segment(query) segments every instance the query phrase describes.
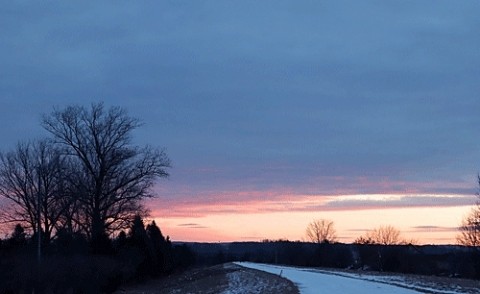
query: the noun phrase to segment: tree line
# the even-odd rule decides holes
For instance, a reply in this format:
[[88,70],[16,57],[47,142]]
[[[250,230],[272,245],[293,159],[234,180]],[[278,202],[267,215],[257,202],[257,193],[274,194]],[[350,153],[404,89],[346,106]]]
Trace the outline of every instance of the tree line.
[[17,224],[9,237],[0,241],[0,293],[28,293],[34,291],[40,293],[112,293],[124,284],[142,282],[150,278],[160,277],[183,270],[195,263],[196,257],[187,245],[173,245],[168,236],[164,237],[160,229],[154,221],[146,224],[138,214],[127,230],[123,230],[115,237],[110,238],[108,251],[101,254],[92,254],[90,240],[83,234],[76,234],[72,235],[62,230],[58,231],[49,244],[43,248],[42,262],[38,263],[36,257],[36,241],[34,237],[28,235],[21,225]]
[[41,235],[42,242],[49,243],[60,230],[71,234],[80,233],[85,235],[91,243],[93,252],[101,252],[103,244],[111,234],[129,226],[136,214],[145,215],[145,209],[142,205],[142,200],[153,196],[151,189],[157,179],[168,177],[169,159],[164,150],[147,146],[141,147],[132,144],[132,132],[141,125],[139,120],[129,116],[125,110],[119,107],[113,107],[106,109],[102,103],[92,104],[90,108],[79,106],[69,106],[63,109],[55,109],[52,113],[43,116],[41,124],[51,137],[18,143],[14,150],[0,153],[0,195],[9,201],[2,212],[2,223],[21,223],[36,236]]
[[4,205],[0,213],[1,225],[15,225],[13,232],[4,240],[0,240],[0,293],[25,293],[33,290],[37,293],[87,293],[112,292],[122,283],[166,274],[194,263],[194,256],[187,246],[174,246],[168,237],[164,237],[154,221],[145,226],[144,219],[149,213],[143,204],[144,200],[155,196],[152,189],[157,180],[169,176],[170,161],[164,149],[133,145],[133,132],[142,125],[139,120],[128,115],[125,109],[118,107],[106,108],[103,103],[96,103],[88,107],[74,105],[52,111],[42,117],[41,125],[49,136],[19,143],[11,150],[0,153],[0,199]]

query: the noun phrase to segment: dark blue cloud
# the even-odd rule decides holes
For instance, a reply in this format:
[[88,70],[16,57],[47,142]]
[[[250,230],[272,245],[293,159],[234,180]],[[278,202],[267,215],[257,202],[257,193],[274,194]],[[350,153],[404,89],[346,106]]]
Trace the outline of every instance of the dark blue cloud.
[[[371,182],[386,180],[406,183],[397,190],[407,189],[424,182],[450,182],[432,192],[460,187],[453,191],[463,192],[474,186],[480,160],[479,123],[480,91],[480,20],[477,15],[480,4],[472,1],[388,1],[198,1],[174,1],[130,3],[84,1],[80,4],[62,3],[4,3],[0,15],[0,94],[2,123],[0,148],[9,149],[19,140],[44,135],[38,123],[41,114],[51,111],[52,107],[103,100],[109,105],[120,105],[144,120],[145,126],[137,132],[136,141],[166,147],[173,160],[172,180],[165,184],[173,191],[179,187],[231,189],[243,186],[270,189],[277,187],[301,190],[317,182],[317,192],[332,192],[330,177],[368,177]],[[213,169],[217,172],[189,173],[203,168]]]

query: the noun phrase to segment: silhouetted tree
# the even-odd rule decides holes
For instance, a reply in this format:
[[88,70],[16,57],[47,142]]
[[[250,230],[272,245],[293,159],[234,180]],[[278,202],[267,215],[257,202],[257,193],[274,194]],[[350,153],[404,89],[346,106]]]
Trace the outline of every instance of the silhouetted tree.
[[367,234],[366,236],[361,236],[355,239],[353,243],[356,244],[375,244],[375,242],[372,238],[372,237]]
[[133,244],[143,246],[147,246],[148,240],[148,236],[146,231],[145,228],[143,220],[141,216],[137,214],[134,218],[130,229],[129,236],[130,243]]
[[458,243],[462,245],[468,246],[479,247],[480,245],[480,203],[477,203],[471,210],[469,214],[463,219],[460,227],[459,228],[460,232],[457,238]]
[[127,236],[125,232],[125,231],[122,230],[119,234],[116,239],[116,247],[119,248],[124,248],[127,243]]
[[171,271],[173,266],[172,253],[172,248],[170,242],[167,242],[160,229],[153,220],[152,223],[148,225],[146,231],[151,243],[152,243],[153,250],[151,258],[154,264],[153,265],[156,273],[162,273]]
[[71,201],[64,193],[66,167],[64,159],[58,150],[47,140],[40,140],[29,143],[19,143],[14,151],[0,154],[0,195],[9,200],[10,205],[3,215],[4,221],[11,222],[21,222],[27,225],[37,235],[40,227],[44,239],[48,244],[61,218]]
[[404,243],[401,238],[399,230],[392,226],[389,225],[385,226],[381,226],[372,230],[372,231],[367,232],[365,237],[361,237],[356,240],[359,242],[369,242],[364,244],[373,244],[388,245],[392,245]]
[[[457,242],[462,245],[467,246],[471,246],[472,250],[471,250],[469,258],[473,263],[473,267],[475,272],[474,277],[480,280],[480,201],[478,201],[475,206],[471,209],[470,213],[462,220],[462,224],[459,228],[460,232],[457,238]],[[480,182],[480,175],[479,177],[479,184]]]
[[151,274],[154,270],[153,247],[151,242],[146,232],[143,220],[140,215],[137,214],[134,218],[127,239],[127,245],[129,250],[129,254],[132,260],[136,260],[134,266],[136,270],[135,274],[137,278],[143,278]]
[[54,136],[54,139],[79,169],[77,176],[71,179],[73,185],[76,189],[78,198],[77,217],[74,221],[84,230],[94,243],[96,239],[104,239],[106,234],[128,227],[135,215],[142,210],[141,200],[153,196],[150,189],[158,177],[168,177],[167,169],[170,165],[170,161],[164,151],[148,147],[140,148],[131,144],[131,132],[141,125],[138,120],[127,115],[124,109],[117,107],[111,107],[107,111],[102,103],[94,104],[89,108],[78,106],[70,106],[61,110],[56,110],[43,118],[43,127]]
[[318,243],[332,243],[336,241],[336,232],[333,221],[324,219],[313,220],[307,227],[306,232],[307,237],[311,242]]
[[57,232],[56,238],[53,242],[57,252],[65,255],[82,254],[86,254],[88,251],[88,242],[85,236],[79,232],[72,233],[67,230],[61,227]]
[[11,242],[15,245],[17,246],[24,245],[26,242],[26,234],[24,228],[19,224],[17,224],[14,229],[13,233],[11,234],[10,241]]

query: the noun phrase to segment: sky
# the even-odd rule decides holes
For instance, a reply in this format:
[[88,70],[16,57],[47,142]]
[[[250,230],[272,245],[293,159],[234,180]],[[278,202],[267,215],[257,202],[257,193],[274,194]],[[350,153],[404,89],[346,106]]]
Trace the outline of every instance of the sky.
[[163,232],[174,240],[205,241],[259,240],[285,238],[302,241],[308,223],[314,219],[327,218],[334,221],[340,241],[348,242],[379,225],[395,225],[407,237],[426,243],[455,243],[456,228],[476,199],[480,161],[480,49],[479,1],[277,1],[261,1],[75,1],[62,2],[2,1],[0,12],[0,151],[11,150],[17,142],[47,136],[39,124],[42,115],[68,105],[87,105],[102,101],[107,106],[120,106],[145,123],[134,134],[135,144],[164,147],[172,161],[169,179],[159,181],[154,190],[158,197],[146,203]]

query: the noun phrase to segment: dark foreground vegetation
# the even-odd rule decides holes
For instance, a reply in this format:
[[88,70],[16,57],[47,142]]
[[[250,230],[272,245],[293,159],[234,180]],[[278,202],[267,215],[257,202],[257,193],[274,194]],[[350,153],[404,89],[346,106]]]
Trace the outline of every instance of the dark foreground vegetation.
[[190,243],[172,242],[164,236],[154,222],[145,226],[138,216],[127,233],[122,232],[115,238],[105,240],[102,254],[92,250],[92,244],[82,235],[61,234],[45,248],[39,264],[37,253],[37,241],[35,237],[27,238],[21,226],[17,226],[10,238],[0,241],[0,293],[31,293],[34,288],[36,293],[111,293],[126,285],[142,283],[152,279],[174,276],[189,268],[197,268],[234,261],[245,261],[311,267],[322,267],[402,273],[480,279],[480,251],[474,247],[456,246],[375,245],[369,244],[314,243],[282,241],[219,243]]
[[51,113],[43,116],[41,124],[49,136],[44,138],[18,143],[14,149],[0,153],[0,224],[18,224],[12,234],[0,243],[0,293],[90,293],[111,292],[122,282],[137,281],[170,273],[191,263],[186,247],[172,245],[168,238],[164,238],[155,223],[144,226],[141,217],[147,215],[143,200],[157,196],[152,189],[158,179],[169,177],[170,160],[163,149],[146,146],[137,146],[132,141],[132,132],[142,124],[139,120],[128,115],[127,111],[119,107],[105,108],[102,102],[89,106],[69,106],[63,109],[56,109]]
[[140,217],[136,217],[128,233],[121,232],[115,239],[105,238],[102,247],[102,253],[98,253],[98,243],[93,250],[91,241],[81,234],[70,235],[59,231],[58,237],[42,249],[41,259],[39,261],[37,248],[38,244],[36,237],[27,238],[21,226],[17,226],[9,239],[0,240],[0,293],[57,293],[112,293],[122,284],[143,282],[149,279],[165,276],[182,270],[194,264],[194,258],[193,254],[186,245],[172,245],[171,241],[163,236],[157,225],[153,222],[145,227]]
[[263,263],[273,263],[296,266],[342,268],[427,275],[458,277],[474,279],[480,279],[480,251],[477,247],[428,245],[423,246],[409,245],[389,245],[326,243],[314,243],[283,241],[267,241],[262,243],[254,242],[244,242],[219,244],[193,243],[188,244],[197,255],[197,263],[205,264],[220,263],[232,261],[249,261]]

